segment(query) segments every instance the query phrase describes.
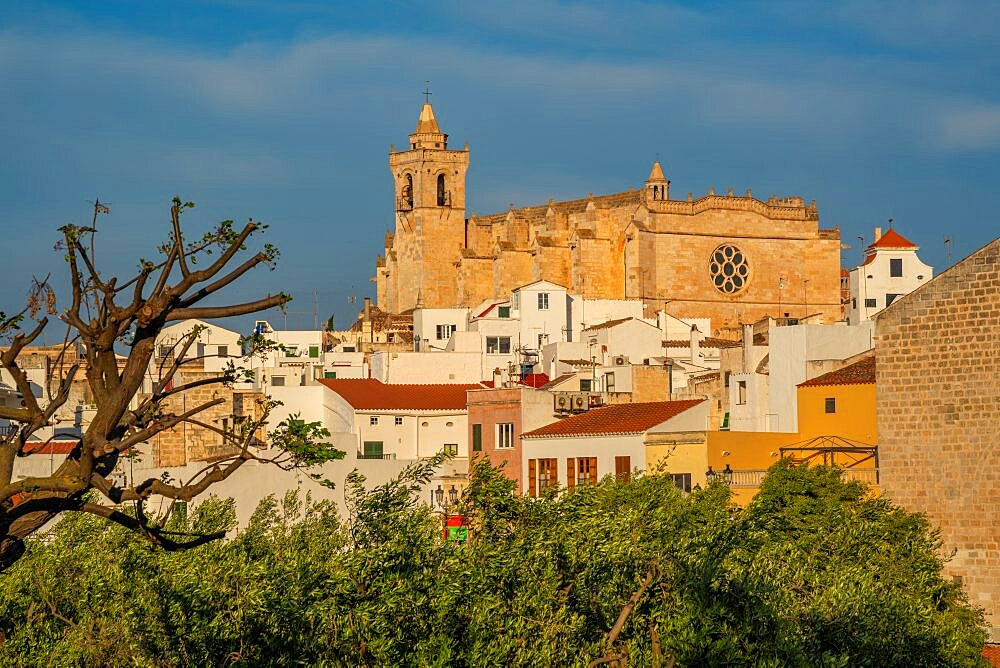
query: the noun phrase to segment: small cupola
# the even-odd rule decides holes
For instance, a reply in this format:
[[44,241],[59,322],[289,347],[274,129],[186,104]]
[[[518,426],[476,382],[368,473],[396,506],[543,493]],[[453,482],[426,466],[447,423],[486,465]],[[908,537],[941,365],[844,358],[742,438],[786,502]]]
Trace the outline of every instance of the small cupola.
[[410,135],[410,149],[437,149],[442,150],[447,149],[447,141],[448,135],[442,132],[436,120],[432,106],[429,102],[425,102],[421,110],[415,132]]
[[650,174],[646,182],[646,194],[647,200],[654,201],[664,201],[669,199],[669,181],[665,176],[659,161],[657,160],[653,164]]

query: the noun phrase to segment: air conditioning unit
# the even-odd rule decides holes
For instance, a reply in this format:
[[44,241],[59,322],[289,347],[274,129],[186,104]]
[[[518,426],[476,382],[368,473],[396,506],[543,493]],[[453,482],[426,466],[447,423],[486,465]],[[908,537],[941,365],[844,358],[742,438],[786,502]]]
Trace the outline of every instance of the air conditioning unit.
[[629,362],[628,356],[620,355],[613,358],[614,366],[626,366]]
[[587,394],[588,404],[588,408],[592,408],[599,407],[603,405],[603,397],[599,394]]
[[587,395],[582,393],[574,393],[571,395],[572,399],[572,410],[577,411],[586,410],[588,407]]
[[554,408],[558,411],[566,411],[570,409],[571,401],[571,397],[566,394],[563,393],[554,395]]

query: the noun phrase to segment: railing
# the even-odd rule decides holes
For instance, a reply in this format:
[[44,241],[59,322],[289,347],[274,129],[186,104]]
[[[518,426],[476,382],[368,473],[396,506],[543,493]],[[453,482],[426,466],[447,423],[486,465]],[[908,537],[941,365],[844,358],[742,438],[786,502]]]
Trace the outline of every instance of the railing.
[[396,453],[372,454],[366,454],[362,452],[357,452],[356,457],[357,459],[366,460],[396,460]]
[[0,427],[0,437],[5,437],[10,435],[16,432],[19,426],[11,425],[5,425]]
[[396,207],[398,211],[408,211],[413,209],[413,202],[411,198],[398,197],[397,200],[397,207]]
[[[759,488],[767,472],[763,469],[752,469],[750,470],[733,470],[731,487],[739,489]],[[845,468],[843,472],[843,480],[857,481],[873,485],[877,485],[879,481],[879,473],[877,468]]]

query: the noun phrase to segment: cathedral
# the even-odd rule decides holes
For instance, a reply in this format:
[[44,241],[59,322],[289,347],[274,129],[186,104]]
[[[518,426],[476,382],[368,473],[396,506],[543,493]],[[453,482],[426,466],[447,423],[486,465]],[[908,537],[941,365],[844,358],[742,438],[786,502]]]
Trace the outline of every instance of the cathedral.
[[743,194],[709,192],[699,197],[671,198],[670,183],[657,160],[642,189],[520,208],[483,216],[466,214],[466,177],[470,156],[468,143],[461,150],[450,149],[429,102],[424,104],[406,150],[390,149],[389,164],[395,184],[395,226],[385,237],[385,253],[376,261],[377,304],[384,310],[397,313],[416,307],[472,307],[488,299],[508,297],[514,288],[542,279],[566,286],[571,294],[588,299],[642,299],[649,313],[662,309],[679,318],[711,318],[715,332],[768,316],[802,318],[810,314],[817,322],[833,322],[841,318],[839,229],[821,229],[815,201],[808,204],[800,197],[756,199],[749,189]]

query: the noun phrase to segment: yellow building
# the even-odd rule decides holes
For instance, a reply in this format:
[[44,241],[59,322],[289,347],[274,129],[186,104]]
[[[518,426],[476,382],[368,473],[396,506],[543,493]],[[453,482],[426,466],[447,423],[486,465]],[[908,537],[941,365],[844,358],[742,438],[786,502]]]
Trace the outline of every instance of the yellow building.
[[749,432],[711,431],[707,433],[704,460],[699,459],[698,444],[691,443],[683,449],[647,449],[650,471],[660,467],[671,472],[700,460],[706,462],[705,472],[699,472],[696,481],[704,487],[708,470],[729,477],[736,503],[746,503],[755,495],[767,469],[784,456],[804,465],[826,464],[844,467],[847,477],[875,485],[879,482],[877,473],[875,359],[872,354],[853,363],[800,384],[797,388],[799,432]]
[[487,299],[507,296],[512,288],[544,279],[566,287],[571,294],[590,299],[642,299],[651,310],[669,302],[670,313],[680,318],[710,318],[716,331],[769,316],[818,314],[817,320],[830,322],[840,319],[840,230],[821,228],[817,206],[799,197],[756,199],[748,188],[744,194],[718,193],[711,186],[706,195],[671,198],[670,182],[656,161],[643,187],[624,192],[522,207],[488,215],[467,214],[465,177],[470,158],[468,146],[460,150],[448,149],[448,135],[441,130],[431,105],[425,103],[405,151],[390,150],[389,164],[394,182],[394,227],[385,237],[385,253],[376,260],[377,306],[395,314],[415,307],[419,298],[427,308],[473,306]]

